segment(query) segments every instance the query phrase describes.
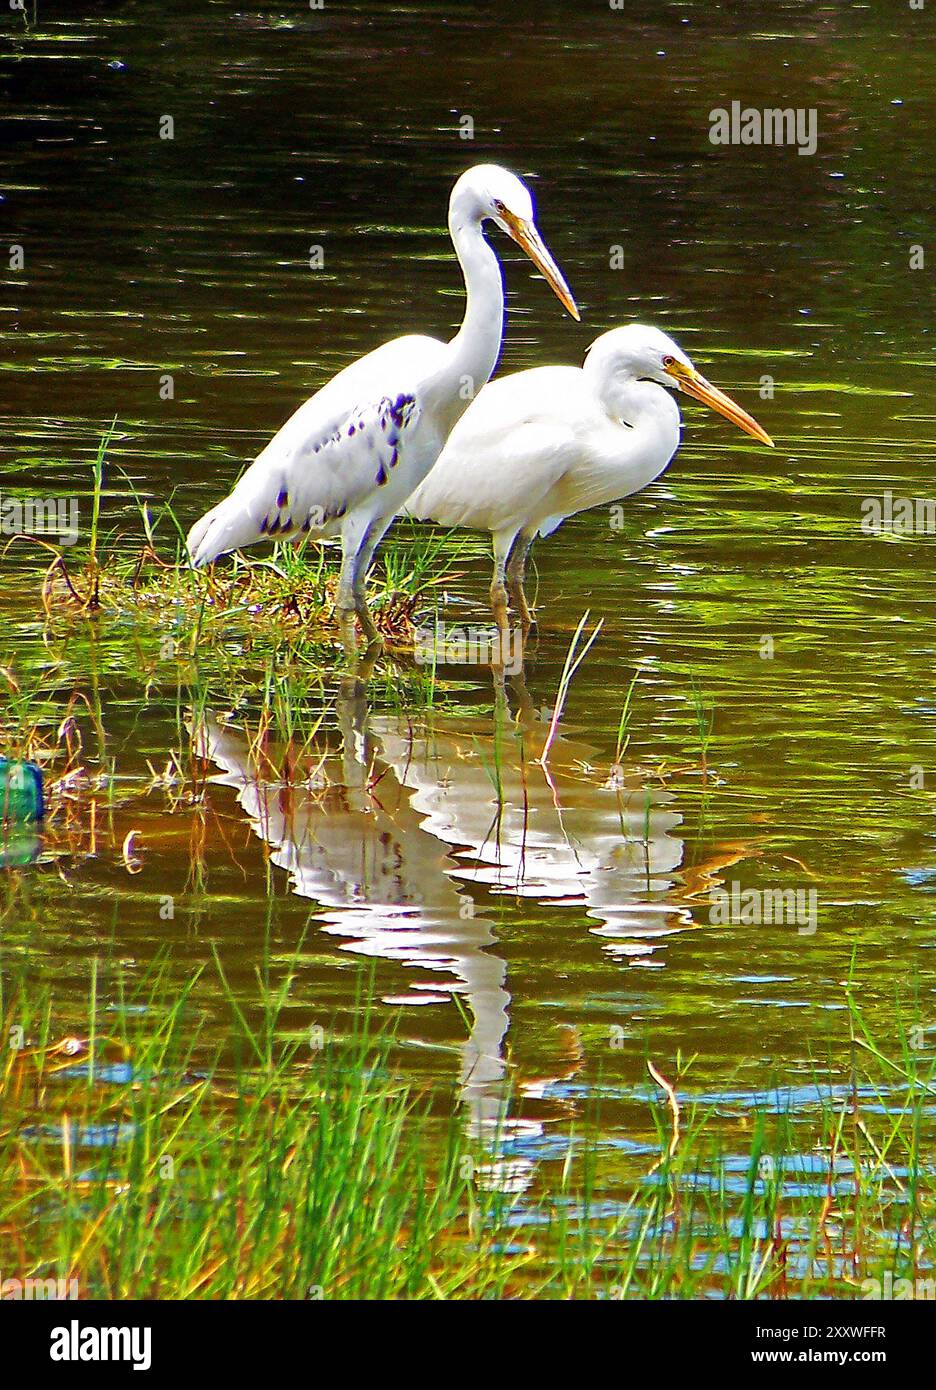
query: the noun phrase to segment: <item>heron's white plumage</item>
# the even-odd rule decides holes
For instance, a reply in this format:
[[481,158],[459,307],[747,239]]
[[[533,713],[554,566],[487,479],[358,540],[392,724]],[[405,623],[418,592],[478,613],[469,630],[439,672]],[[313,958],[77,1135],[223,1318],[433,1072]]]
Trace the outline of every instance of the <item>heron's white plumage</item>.
[[506,623],[505,568],[512,551],[508,575],[525,621],[528,617],[522,593],[523,560],[533,538],[550,534],[568,516],[633,495],[662,474],[678,448],[680,433],[680,412],[668,388],[677,386],[721,411],[764,442],[771,442],[754,420],[703,378],[675,342],[657,329],[632,324],[606,332],[591,345],[582,368],[551,366],[522,371],[487,384],[453,429],[437,462],[406,503],[405,513],[418,519],[492,532],[495,566],[492,600],[500,624]]
[[[520,531],[547,534],[569,515],[628,496],[644,487],[666,469],[679,443],[679,412],[669,392],[653,382],[641,380],[616,359],[613,350],[626,330],[613,330],[593,345],[582,368],[555,366],[535,368],[498,379],[486,385],[453,430],[435,466],[408,500],[404,511],[415,518],[515,535]],[[660,334],[668,352],[679,353],[677,346]]]
[[[544,367],[501,378],[486,385],[468,411],[455,426],[437,463],[406,503],[406,513],[421,520],[431,519],[445,525],[495,531],[534,514],[542,501],[579,455],[581,436],[580,370],[568,367]],[[564,405],[561,416],[556,409],[560,398]]]
[[246,471],[229,496],[191,528],[188,543],[193,565],[204,565],[235,548],[265,539],[310,534],[326,537],[340,532],[346,516],[371,500],[374,505],[366,508],[370,518],[397,506],[409,489],[409,470],[401,482],[398,470],[401,452],[411,467],[421,462],[420,455],[429,452],[428,466],[435,457],[440,442],[432,431],[423,442],[417,432],[425,386],[444,365],[446,345],[432,338],[411,336],[388,342],[342,370],[294,413]]
[[449,343],[411,335],[388,342],[340,372],[292,415],[247,470],[228,496],[195,524],[187,540],[193,565],[204,565],[235,548],[278,537],[341,535],[343,558],[338,607],[345,615],[356,609],[366,628],[375,636],[363,596],[363,580],[375,547],[405,500],[433,465],[452,427],[494,368],[500,349],[503,326],[503,287],[499,264],[481,229],[486,218],[496,221],[531,256],[567,308],[577,314],[567,287],[535,229],[530,191],[512,174],[493,165],[478,165],[464,173],[451,190],[448,225],[465,280],[467,303],[462,327]]

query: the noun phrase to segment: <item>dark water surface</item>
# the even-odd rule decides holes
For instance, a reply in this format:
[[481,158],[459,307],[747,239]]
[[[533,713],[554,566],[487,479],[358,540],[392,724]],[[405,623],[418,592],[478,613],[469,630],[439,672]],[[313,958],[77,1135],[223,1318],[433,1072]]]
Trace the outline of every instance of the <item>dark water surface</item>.
[[[936,72],[931,14],[903,6],[681,4],[324,6],[94,4],[83,17],[43,2],[35,28],[3,15],[1,241],[24,246],[25,268],[0,270],[2,491],[77,496],[88,526],[90,463],[105,425],[118,418],[103,524],[130,551],[142,538],[131,490],[174,501],[184,525],[207,508],[303,397],[356,355],[400,332],[451,333],[461,317],[461,284],[444,225],[449,184],[467,164],[492,158],[531,178],[541,227],[584,312],[574,326],[512,247],[497,243],[507,269],[508,325],[501,370],[574,361],[604,328],[636,318],[670,331],[710,377],[752,409],[778,443],[772,454],[693,405],[684,410],[685,442],[665,478],[626,506],[621,530],[602,512],[576,517],[535,552],[541,633],[525,676],[497,710],[489,669],[444,669],[429,704],[389,671],[363,701],[342,695],[331,669],[305,712],[323,721],[303,761],[309,783],[287,792],[250,754],[247,733],[222,700],[202,736],[212,773],[204,822],[150,776],[186,750],[184,681],[170,663],[144,671],[128,627],[108,617],[44,639],[38,584],[49,557],[16,543],[2,557],[0,661],[45,676],[63,708],[76,689],[101,709],[114,781],[99,803],[96,852],[73,857],[54,847],[5,887],[2,970],[40,975],[80,1017],[94,956],[105,1001],[120,965],[143,972],[162,951],[180,980],[218,951],[233,987],[256,999],[256,972],[300,962],[288,1014],[296,1031],[354,1012],[361,957],[372,959],[382,1023],[398,1029],[400,1064],[412,1078],[458,1085],[472,1127],[490,1127],[509,1079],[511,1180],[543,1183],[565,1156],[569,1118],[594,1125],[607,1154],[605,1184],[649,1152],[647,1057],[667,1076],[686,1066],[683,1093],[711,1100],[730,1152],[756,1101],[796,1105],[805,1161],[812,1152],[811,1114],[848,1059],[847,975],[882,1047],[894,1047],[902,999],[933,1024],[936,740],[933,536],[864,535],[861,500],[873,495],[931,497],[936,456],[932,269],[909,267],[914,244],[936,264],[931,235]],[[819,149],[712,147],[707,113],[731,102],[817,108]],[[817,926],[711,921],[711,888],[816,890]],[[571,634],[585,609],[604,626],[572,686],[548,781],[537,764]],[[458,618],[484,622],[489,563],[478,546],[448,586]],[[638,670],[624,771],[612,777],[621,704]],[[207,970],[197,1006],[221,1037],[228,1008]],[[128,873],[120,844],[138,830],[141,871]],[[308,268],[310,245],[324,247],[325,269]],[[159,140],[161,116],[173,116],[175,139]],[[475,119],[474,141],[458,136],[464,114]],[[600,1078],[601,1120],[589,1119]]]

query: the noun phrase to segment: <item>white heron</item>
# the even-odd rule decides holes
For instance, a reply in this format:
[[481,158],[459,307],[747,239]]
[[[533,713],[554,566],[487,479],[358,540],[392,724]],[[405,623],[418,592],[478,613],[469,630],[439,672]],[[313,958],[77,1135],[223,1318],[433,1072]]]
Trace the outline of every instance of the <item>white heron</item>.
[[508,597],[519,612],[525,632],[532,621],[522,586],[526,559],[534,538],[551,534],[567,517],[589,508],[609,504],[640,491],[664,471],[679,447],[680,412],[667,387],[675,387],[714,409],[767,446],[773,441],[748,413],[704,378],[674,341],[656,328],[629,324],[602,334],[589,348],[582,368],[549,365],[508,375],[486,385],[453,430],[437,463],[405,504],[404,512],[417,519],[492,532],[494,565],[490,602],[500,630],[508,628]]
[[337,603],[345,641],[353,647],[355,611],[369,640],[379,638],[366,605],[364,582],[374,551],[405,500],[436,461],[453,425],[492,373],[501,349],[505,298],[500,265],[482,230],[486,219],[495,222],[526,252],[572,317],[580,318],[571,293],[535,226],[532,196],[518,177],[496,165],[476,165],[456,181],[450,196],[448,226],[465,281],[467,303],[461,328],[449,343],[414,334],[389,341],[343,369],[292,415],[241,477],[231,494],[194,524],[186,540],[192,564],[201,567],[233,549],[272,539],[341,536],[342,562]]

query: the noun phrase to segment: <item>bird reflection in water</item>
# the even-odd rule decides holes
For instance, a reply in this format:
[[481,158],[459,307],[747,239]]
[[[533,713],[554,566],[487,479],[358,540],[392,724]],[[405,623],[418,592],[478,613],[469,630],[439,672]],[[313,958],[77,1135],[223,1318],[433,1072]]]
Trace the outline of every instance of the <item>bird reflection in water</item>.
[[584,1057],[577,1037],[565,1037],[556,1075],[515,1083],[510,1099],[504,1048],[510,1021],[506,961],[498,954],[496,928],[484,911],[499,894],[585,910],[605,950],[619,958],[647,960],[666,935],[690,925],[691,914],[679,894],[683,844],[675,832],[681,821],[668,790],[601,781],[590,769],[596,750],[560,733],[550,748],[550,786],[536,762],[546,731],[522,678],[498,684],[494,720],[426,711],[423,715],[370,714],[360,681],[351,683],[338,697],[339,748],[320,746],[302,761],[316,772],[276,775],[276,761],[253,745],[245,732],[208,715],[194,733],[196,751],[220,770],[208,782],[233,789],[256,834],[271,847],[271,862],[287,873],[294,893],[319,905],[321,929],[343,939],[340,949],[413,968],[414,979],[406,994],[384,996],[387,1004],[430,1006],[460,995],[471,1018],[470,1033],[461,1050],[459,1084],[470,1133],[492,1157],[483,1180],[516,1191],[528,1183],[534,1165],[522,1155],[523,1141],[539,1137],[543,1124],[508,1112],[526,1095],[533,1097],[580,1069]]

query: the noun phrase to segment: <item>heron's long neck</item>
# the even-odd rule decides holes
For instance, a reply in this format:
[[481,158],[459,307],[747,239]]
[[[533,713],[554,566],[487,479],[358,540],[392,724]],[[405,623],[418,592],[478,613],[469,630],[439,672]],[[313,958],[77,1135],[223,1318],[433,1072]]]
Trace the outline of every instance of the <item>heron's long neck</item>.
[[602,407],[617,428],[608,441],[609,454],[624,461],[640,460],[640,476],[649,481],[665,468],[679,444],[680,432],[680,417],[677,404],[668,390],[656,382],[614,372],[592,353],[586,360],[584,371]]
[[484,236],[479,223],[473,219],[462,222],[452,218],[450,222],[450,232],[464,277],[466,293],[466,310],[461,327],[449,344],[443,373],[444,381],[440,381],[452,413],[451,426],[491,376],[499,356],[503,332],[504,300],[503,282],[498,258]]

